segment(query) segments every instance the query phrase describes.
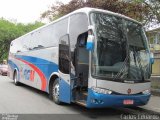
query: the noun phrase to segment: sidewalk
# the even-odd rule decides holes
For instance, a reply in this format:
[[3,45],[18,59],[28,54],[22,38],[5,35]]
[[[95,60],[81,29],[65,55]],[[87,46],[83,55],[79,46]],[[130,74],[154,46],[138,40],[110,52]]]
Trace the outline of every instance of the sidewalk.
[[152,76],[151,79],[151,93],[152,95],[147,105],[139,107],[139,108],[143,108],[141,109],[145,110],[149,112],[152,112],[156,114],[156,113],[159,114],[160,114],[160,76]]
[[152,95],[148,104],[144,106],[141,107],[139,107],[148,111],[153,111],[151,112],[156,113],[160,114],[160,97],[156,96],[154,96]]
[[152,87],[151,92],[151,94],[155,96],[159,96],[160,98],[160,89],[153,89]]
[[151,91],[152,95],[159,96],[160,96],[160,76],[152,76],[151,79]]

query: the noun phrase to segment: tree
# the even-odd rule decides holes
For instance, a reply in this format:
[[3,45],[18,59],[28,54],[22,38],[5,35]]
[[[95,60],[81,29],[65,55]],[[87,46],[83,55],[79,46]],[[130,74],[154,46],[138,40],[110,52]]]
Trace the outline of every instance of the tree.
[[16,24],[2,18],[0,20],[0,61],[1,63],[3,59],[7,59],[10,43],[11,41],[20,36],[25,34],[26,33],[31,31],[37,28],[38,27],[42,26],[43,24],[39,22],[36,22],[32,24],[28,24],[26,25],[19,23]]
[[128,2],[132,3],[141,4],[141,5],[146,7],[148,11],[144,13],[146,14],[142,15],[144,16],[143,19],[143,21],[146,26],[146,27],[150,27],[150,25],[159,24],[160,22],[160,0],[132,0]]
[[145,21],[148,19],[145,19],[148,14],[151,14],[148,6],[144,4],[142,4],[142,1],[132,0],[132,2],[130,2],[127,0],[72,0],[67,4],[65,4],[61,2],[57,2],[56,4],[53,4],[51,8],[43,13],[41,16],[41,18],[47,18],[52,21],[53,20],[58,18],[75,10],[84,7],[91,7],[98,8],[111,11],[125,15],[137,20],[144,23],[144,24],[148,23]]

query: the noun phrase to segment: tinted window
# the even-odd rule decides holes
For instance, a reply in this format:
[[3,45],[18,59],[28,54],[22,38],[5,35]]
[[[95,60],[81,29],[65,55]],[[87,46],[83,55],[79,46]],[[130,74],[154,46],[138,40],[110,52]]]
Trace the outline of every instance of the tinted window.
[[69,74],[70,70],[70,53],[69,46],[68,35],[63,36],[60,40],[59,49],[59,69],[62,73]]

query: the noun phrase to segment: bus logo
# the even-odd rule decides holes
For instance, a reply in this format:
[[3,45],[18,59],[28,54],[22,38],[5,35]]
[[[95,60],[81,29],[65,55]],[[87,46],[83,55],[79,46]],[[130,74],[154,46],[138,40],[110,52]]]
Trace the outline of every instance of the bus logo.
[[131,94],[131,90],[130,87],[127,91],[128,94]]

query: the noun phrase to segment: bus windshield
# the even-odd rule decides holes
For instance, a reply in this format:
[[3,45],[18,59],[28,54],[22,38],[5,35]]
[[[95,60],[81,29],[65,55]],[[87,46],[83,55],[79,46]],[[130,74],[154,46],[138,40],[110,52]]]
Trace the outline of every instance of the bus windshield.
[[95,43],[94,49],[92,53],[92,76],[94,77],[117,81],[115,80],[136,81],[142,81],[146,80],[150,78],[150,72],[149,51],[146,38],[145,36],[145,32],[143,30],[142,25],[133,21],[125,19],[121,17],[116,16],[102,13],[95,12],[90,14],[91,23],[94,27]]

